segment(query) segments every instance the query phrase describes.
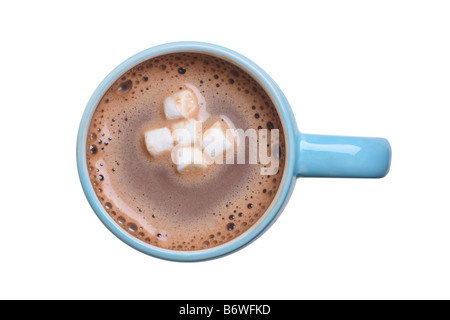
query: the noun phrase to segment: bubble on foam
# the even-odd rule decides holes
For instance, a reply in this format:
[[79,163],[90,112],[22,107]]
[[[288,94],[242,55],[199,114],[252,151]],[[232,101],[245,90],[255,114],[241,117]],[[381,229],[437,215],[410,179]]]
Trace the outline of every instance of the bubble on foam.
[[129,222],[127,226],[128,230],[128,231],[133,232],[133,233],[137,231],[138,229],[138,228],[136,224],[131,222],[130,224]]
[[95,154],[96,154],[98,150],[96,146],[94,145],[90,145],[89,148],[90,153],[94,155]]
[[133,84],[131,80],[126,80],[122,82],[121,82],[118,87],[117,89],[117,93],[121,95],[123,95],[127,93],[131,90]]

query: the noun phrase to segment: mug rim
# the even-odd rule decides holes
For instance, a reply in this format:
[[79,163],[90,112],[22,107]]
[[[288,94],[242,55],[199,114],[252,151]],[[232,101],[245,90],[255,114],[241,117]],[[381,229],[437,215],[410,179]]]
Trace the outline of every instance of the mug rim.
[[[243,248],[258,238],[272,225],[282,212],[292,192],[296,179],[294,172],[295,162],[295,142],[298,131],[294,116],[286,98],[276,83],[268,74],[252,61],[238,53],[225,47],[205,42],[184,41],[163,44],[146,49],[134,55],[127,59],[110,72],[98,86],[92,95],[85,108],[80,124],[77,137],[77,148],[76,153],[78,173],[83,190],[90,205],[97,216],[108,229],[118,238],[138,251],[160,259],[182,262],[188,262],[209,260],[225,256]],[[261,218],[249,229],[239,236],[221,245],[207,249],[191,251],[180,251],[161,248],[144,242],[136,238],[121,228],[109,215],[101,204],[93,190],[87,169],[86,156],[86,140],[90,119],[96,108],[99,101],[108,88],[124,73],[131,68],[153,57],[176,52],[192,52],[208,54],[223,59],[227,60],[248,72],[263,88],[269,95],[277,109],[284,129],[286,150],[285,166],[282,179],[274,200]]]

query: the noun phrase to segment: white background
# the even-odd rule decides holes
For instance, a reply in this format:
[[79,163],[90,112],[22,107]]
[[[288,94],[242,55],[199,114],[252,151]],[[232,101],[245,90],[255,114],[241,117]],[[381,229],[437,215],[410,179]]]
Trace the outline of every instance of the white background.
[[[131,1],[39,1],[3,2],[0,6],[1,170],[0,299],[394,299],[450,299],[450,114],[450,3],[446,1]],[[300,179],[286,209],[273,227],[252,245],[225,258],[207,262],[186,264],[163,261],[145,255],[127,246],[110,233],[96,217],[85,198],[77,176],[75,156],[76,135],[83,110],[95,88],[112,69],[133,54],[152,46],[178,40],[193,40],[211,42],[230,48],[250,58],[268,72],[281,87],[291,104],[301,131],[311,133],[386,137],[391,142],[393,153],[391,172],[381,180],[333,179]]]

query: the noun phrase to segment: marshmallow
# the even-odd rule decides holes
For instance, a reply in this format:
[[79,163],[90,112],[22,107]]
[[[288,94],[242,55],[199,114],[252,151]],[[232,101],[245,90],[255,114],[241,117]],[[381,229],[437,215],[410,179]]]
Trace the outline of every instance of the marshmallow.
[[171,131],[166,127],[156,129],[145,132],[145,141],[146,147],[148,151],[152,156],[156,156],[165,151],[171,150],[173,146],[173,141]]
[[[183,121],[179,122],[172,126],[172,137],[176,145],[184,146],[193,144],[196,138],[198,138],[196,135],[196,130],[201,123],[195,120],[191,120],[187,121]],[[199,132],[197,135],[200,136],[201,134],[201,126],[199,128]]]
[[231,138],[226,136],[226,132],[223,128],[227,126],[222,125],[220,121],[217,121],[208,129],[204,132],[203,136],[202,147],[204,152],[212,158],[222,155],[224,152],[233,146],[234,140]]
[[205,169],[207,165],[203,156],[202,150],[198,148],[189,146],[176,146],[172,151],[172,160],[177,166],[178,173],[190,169],[194,168]]
[[188,119],[192,117],[198,109],[197,101],[195,95],[189,90],[184,90],[175,93],[164,100],[164,112],[167,119],[173,119],[184,118]]

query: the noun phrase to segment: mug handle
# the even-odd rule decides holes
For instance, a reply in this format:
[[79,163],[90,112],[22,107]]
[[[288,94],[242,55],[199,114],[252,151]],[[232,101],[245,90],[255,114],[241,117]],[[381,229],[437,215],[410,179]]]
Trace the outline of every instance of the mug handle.
[[307,134],[299,133],[297,137],[297,148],[296,175],[299,177],[329,177],[352,178],[382,178],[389,172],[391,160],[391,147],[388,141],[383,138],[336,136]]

